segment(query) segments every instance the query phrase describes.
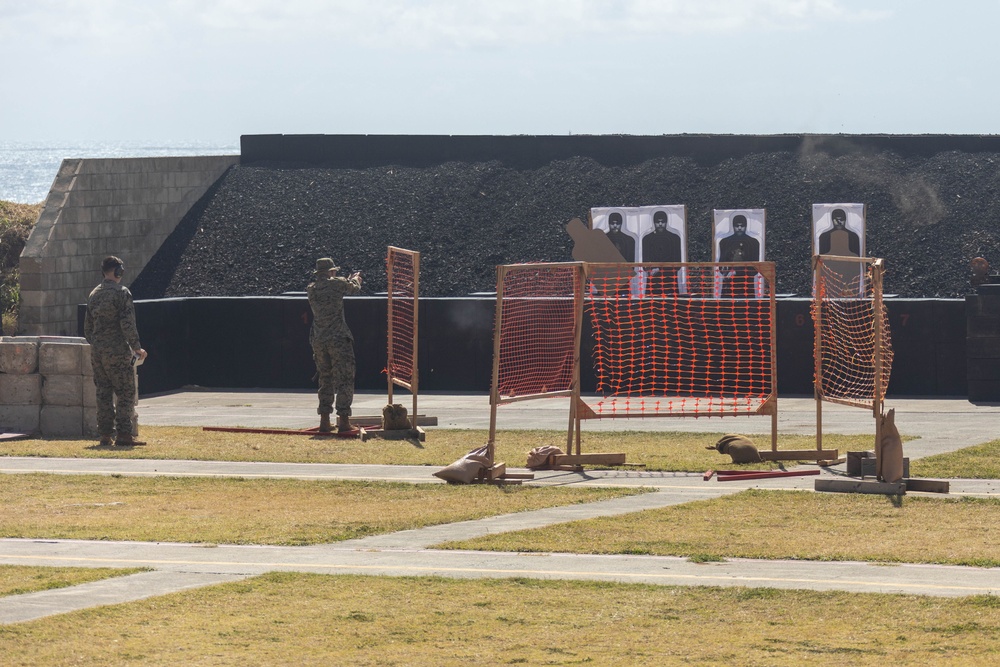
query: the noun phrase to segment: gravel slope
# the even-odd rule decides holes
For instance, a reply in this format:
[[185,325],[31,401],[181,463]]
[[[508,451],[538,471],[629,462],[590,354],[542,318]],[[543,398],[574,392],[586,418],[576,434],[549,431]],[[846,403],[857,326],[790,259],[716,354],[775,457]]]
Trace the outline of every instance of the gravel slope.
[[867,254],[887,259],[886,292],[904,297],[961,297],[970,292],[968,263],[979,254],[1000,266],[1000,154],[947,152],[928,158],[904,158],[890,152],[832,156],[825,153],[758,153],[705,166],[685,158],[659,158],[628,167],[606,167],[587,157],[556,161],[536,169],[513,169],[498,162],[445,164],[428,168],[382,167],[363,169],[329,169],[260,163],[233,167],[192,210],[131,286],[135,298],[272,295],[305,289],[316,257],[330,255],[347,271],[362,270],[367,295],[386,290],[384,259],[388,244],[421,251],[421,296],[461,296],[495,289],[495,265],[503,263],[571,260],[572,243],[564,227],[573,216],[585,219],[590,207],[687,204],[690,259],[706,262],[709,258],[712,208],[767,208],[766,259],[777,262],[778,292],[808,295],[810,283],[810,220],[812,203],[859,202],[868,204]]

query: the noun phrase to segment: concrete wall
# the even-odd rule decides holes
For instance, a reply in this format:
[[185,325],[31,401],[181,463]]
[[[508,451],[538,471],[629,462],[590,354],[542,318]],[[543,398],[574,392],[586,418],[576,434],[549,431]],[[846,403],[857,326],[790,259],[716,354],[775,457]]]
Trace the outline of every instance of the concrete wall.
[[90,357],[90,347],[84,339],[75,337],[0,337],[0,428],[5,432],[18,432],[39,434],[45,437],[70,437],[93,436],[96,432],[96,395]]
[[536,168],[554,161],[585,155],[607,166],[636,164],[659,157],[682,156],[691,158],[700,164],[713,164],[754,153],[779,152],[822,151],[831,155],[890,150],[903,157],[929,157],[944,151],[974,153],[1000,151],[1000,135],[831,135],[809,134],[755,135],[573,135],[548,136],[526,135],[507,136],[441,135],[281,135],[241,135],[241,164],[248,164],[260,161],[306,163],[332,168],[363,168],[386,165],[426,167],[453,161],[482,162],[496,160],[521,168]]
[[[311,312],[304,294],[275,297],[205,297],[136,301],[138,328],[149,357],[139,370],[139,392],[143,396],[188,386],[230,388],[315,389],[314,366],[308,341]],[[956,299],[886,299],[895,358],[888,390],[890,395],[966,396],[966,301]],[[420,298],[419,384],[421,392],[489,392],[492,372],[495,297]],[[813,327],[809,299],[778,299],[777,304],[777,354],[778,392],[782,395],[811,395],[813,384]],[[345,317],[354,334],[357,366],[356,387],[359,391],[386,391],[387,302],[384,297],[357,296],[345,298]],[[581,378],[583,391],[592,392],[596,384],[591,356],[593,343],[585,317]],[[79,307],[80,327],[86,309]]]
[[979,286],[977,294],[966,297],[967,344],[968,349],[967,362],[969,397],[970,402],[1000,402],[1000,284],[988,284]]
[[20,284],[22,300],[19,317],[20,333],[30,335],[70,335],[77,331],[77,304],[85,302],[90,290],[101,281],[100,262],[107,254],[122,257],[127,270],[125,284],[137,276],[184,216],[228,168],[239,161],[239,156],[67,159],[63,161],[39,219],[20,257]]

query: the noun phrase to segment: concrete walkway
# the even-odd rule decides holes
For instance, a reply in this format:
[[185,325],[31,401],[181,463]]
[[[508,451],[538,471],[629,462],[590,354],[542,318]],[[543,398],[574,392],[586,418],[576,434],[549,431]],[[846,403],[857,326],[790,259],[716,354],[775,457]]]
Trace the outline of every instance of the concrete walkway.
[[[0,539],[0,564],[94,567],[144,567],[150,572],[63,589],[0,598],[0,623],[12,623],[104,604],[113,604],[280,570],[332,573],[581,579],[673,585],[756,586],[951,596],[1000,593],[1000,569],[916,565],[742,560],[700,564],[673,557],[495,553],[436,550],[428,548],[443,542],[600,516],[611,516],[724,495],[748,488],[812,490],[816,476],[733,482],[703,481],[701,475],[634,471],[538,472],[532,485],[624,485],[656,488],[655,492],[628,498],[500,516],[311,547],[231,546],[66,540]],[[431,467],[142,460],[138,459],[55,459],[0,457],[0,474],[28,473],[268,477],[304,479],[361,479],[440,483]],[[315,422],[314,394],[302,392],[220,392],[190,391],[141,399],[140,414],[144,424],[302,428]],[[974,406],[963,400],[915,399],[892,401],[900,431],[921,437],[903,446],[911,458],[964,447],[1000,437],[1000,406]],[[765,432],[770,427],[767,418],[655,419],[586,423],[585,430],[628,430]],[[419,413],[437,417],[440,428],[488,428],[489,406],[486,396],[421,396]],[[556,399],[503,406],[499,428],[567,428],[566,402]],[[812,433],[815,429],[815,403],[810,399],[781,399],[779,433]],[[824,404],[824,432],[873,433],[872,415],[861,410]],[[951,495],[1000,497],[1000,480],[952,480]],[[385,402],[385,394],[357,396],[355,414],[378,414]],[[842,468],[822,471],[823,476],[843,475]]]

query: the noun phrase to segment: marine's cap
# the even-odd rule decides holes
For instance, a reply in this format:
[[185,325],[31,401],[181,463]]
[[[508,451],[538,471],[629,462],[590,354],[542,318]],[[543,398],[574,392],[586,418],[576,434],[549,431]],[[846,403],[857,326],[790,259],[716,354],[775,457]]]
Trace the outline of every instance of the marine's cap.
[[314,272],[318,274],[326,272],[332,269],[337,269],[338,271],[340,267],[336,265],[332,259],[327,257],[317,259]]

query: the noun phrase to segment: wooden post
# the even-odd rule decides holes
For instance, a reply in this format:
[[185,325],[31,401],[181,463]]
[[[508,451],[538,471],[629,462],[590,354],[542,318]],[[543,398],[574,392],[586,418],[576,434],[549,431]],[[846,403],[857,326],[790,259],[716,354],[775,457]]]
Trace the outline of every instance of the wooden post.
[[778,397],[777,358],[777,339],[776,296],[775,292],[776,284],[776,273],[775,266],[773,262],[762,265],[766,270],[765,275],[769,288],[769,316],[771,330],[770,334],[771,362],[771,399],[774,403],[771,417],[771,445],[772,451],[777,451],[778,416],[777,401]]
[[418,361],[419,323],[419,298],[420,253],[415,251],[412,255],[413,271],[413,323],[411,391],[412,395],[412,413],[411,428],[417,431],[418,397],[419,378]]
[[875,419],[875,439],[876,467],[877,477],[881,480],[882,460],[881,444],[882,386],[882,352],[881,347],[883,335],[883,321],[882,312],[883,308],[882,281],[882,274],[883,270],[882,259],[878,259],[871,267],[871,275],[873,294],[872,306],[873,310],[873,325],[874,347],[873,359],[874,367],[873,408],[873,415]]
[[387,261],[387,283],[388,287],[387,298],[387,330],[388,334],[387,355],[387,364],[388,404],[393,404],[394,379],[393,376],[394,356],[393,347],[393,336],[394,332],[393,321],[394,309],[393,280],[393,252],[394,248],[391,245],[388,250]]
[[574,360],[570,414],[570,419],[567,440],[567,453],[573,454],[574,432],[575,430],[575,453],[578,457],[581,453],[580,420],[578,404],[581,399],[581,355],[584,294],[587,279],[585,266],[581,263],[575,267],[574,293]]
[[816,450],[822,450],[822,302],[823,280],[821,275],[822,259],[818,255],[813,257],[814,293],[813,299],[814,317],[814,396],[816,403]]
[[499,400],[499,390],[498,385],[499,373],[500,340],[502,325],[503,288],[505,273],[505,267],[500,264],[497,268],[497,300],[495,313],[493,363],[490,402],[491,408],[489,437],[487,445],[487,456],[490,466],[494,464],[497,411]]

